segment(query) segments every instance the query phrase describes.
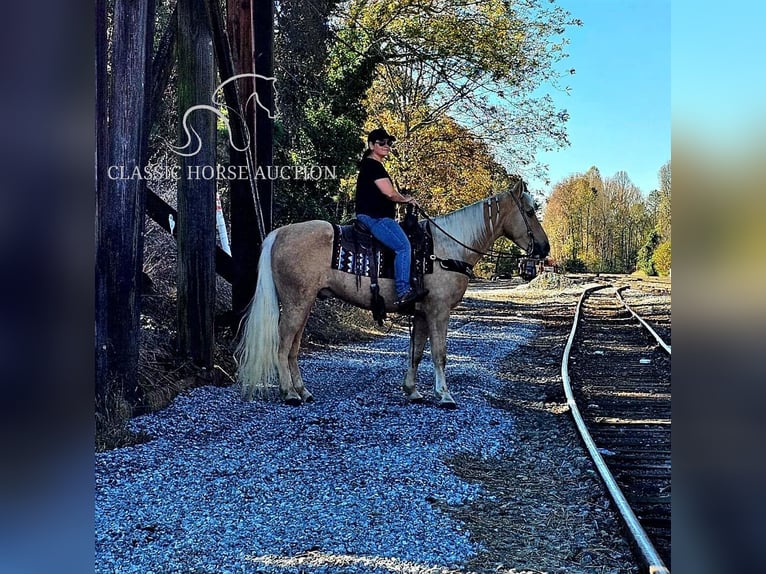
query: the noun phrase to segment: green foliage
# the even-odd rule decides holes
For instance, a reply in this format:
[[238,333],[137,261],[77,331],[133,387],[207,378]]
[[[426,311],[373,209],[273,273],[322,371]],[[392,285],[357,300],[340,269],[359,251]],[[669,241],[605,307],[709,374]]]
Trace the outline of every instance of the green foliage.
[[670,272],[671,266],[671,241],[664,241],[658,245],[653,254],[652,259],[652,263],[654,268],[659,275],[667,276]]
[[564,56],[565,28],[582,24],[565,11],[542,0],[523,2],[459,0],[446,4],[437,0],[399,0],[392,2],[318,0],[309,4],[296,0],[283,0],[278,4],[275,67],[278,77],[277,99],[283,133],[275,144],[275,163],[334,166],[339,179],[319,182],[275,181],[275,217],[278,224],[315,217],[343,221],[353,209],[353,184],[366,130],[383,125],[399,137],[400,159],[389,162],[389,168],[399,184],[419,192],[427,208],[434,213],[446,212],[506,188],[508,174],[494,156],[525,169],[533,163],[537,148],[552,149],[565,144],[565,113],[556,111],[542,88],[558,87],[555,66]]
[[383,56],[376,80],[376,90],[382,97],[370,104],[370,117],[378,121],[393,114],[404,129],[398,134],[406,138],[448,116],[470,132],[475,140],[482,141],[503,164],[515,166],[513,171],[535,171],[535,154],[539,149],[552,150],[566,145],[566,112],[556,109],[546,91],[552,87],[566,89],[558,84],[562,75],[555,67],[565,56],[563,49],[568,41],[563,36],[567,28],[582,24],[563,9],[543,0],[531,0],[523,2],[459,0],[447,3],[436,0],[402,0],[395,2],[369,2],[365,0],[351,0],[343,19],[350,28],[363,30],[372,38],[378,38],[377,49]]
[[278,215],[278,225],[311,219],[322,219],[336,221],[344,219],[344,210],[340,209],[339,195],[342,178],[349,178],[356,170],[356,162],[361,152],[360,143],[356,135],[358,127],[346,116],[333,116],[326,105],[319,103],[307,108],[302,126],[293,137],[292,145],[283,139],[275,146],[276,162],[280,165],[325,166],[333,168],[337,179],[301,180],[284,180],[275,182],[275,199]]
[[660,243],[661,239],[659,234],[656,230],[652,230],[645,244],[639,250],[636,264],[638,269],[650,276],[657,275],[653,258],[655,251]]
[[501,236],[493,246],[493,250],[503,255],[499,257],[485,257],[478,263],[474,270],[476,275],[483,278],[490,278],[493,276],[510,276],[518,273],[518,259],[523,256],[521,249],[510,240]]
[[[375,69],[380,60],[380,54],[369,49],[373,40],[363,31],[348,27],[339,29],[330,42],[328,23],[331,8],[338,2],[326,2],[322,4],[326,11],[323,18],[317,18],[315,7],[291,0],[283,9],[285,21],[276,60],[284,83],[291,87],[281,95],[285,105],[280,105],[283,131],[275,146],[275,160],[281,165],[327,166],[334,168],[337,178],[314,181],[280,181],[274,191],[278,225],[315,218],[342,221],[348,218],[351,202],[343,182],[354,178],[363,149],[362,132],[367,113],[362,103],[365,93],[372,83]],[[294,18],[305,19],[307,13],[312,17],[301,28],[294,25]],[[316,42],[323,36],[327,37],[328,42]],[[298,58],[296,52],[308,56]],[[312,37],[305,28],[312,30]]]
[[576,258],[570,258],[563,261],[563,267],[566,272],[579,273],[583,273],[588,271],[587,267],[585,263],[582,259]]
[[671,237],[672,220],[671,213],[671,163],[669,160],[659,171],[660,188],[658,191],[658,198],[656,216],[656,228],[663,239],[670,241]]

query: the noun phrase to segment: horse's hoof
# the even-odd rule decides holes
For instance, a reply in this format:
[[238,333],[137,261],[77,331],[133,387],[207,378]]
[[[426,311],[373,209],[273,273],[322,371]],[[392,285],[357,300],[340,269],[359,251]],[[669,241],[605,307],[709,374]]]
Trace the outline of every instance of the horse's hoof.
[[315,400],[314,396],[309,392],[308,391],[304,391],[301,395],[303,402],[308,403],[313,403]]
[[425,399],[422,395],[420,396],[415,397],[411,398],[408,398],[408,402],[412,404],[423,404],[425,403]]
[[296,394],[295,396],[290,396],[284,399],[284,403],[287,405],[292,406],[299,406],[303,404],[303,402],[300,397],[299,398]]
[[438,408],[444,408],[442,409],[452,410],[457,409],[457,403],[453,400],[442,400],[437,403]]

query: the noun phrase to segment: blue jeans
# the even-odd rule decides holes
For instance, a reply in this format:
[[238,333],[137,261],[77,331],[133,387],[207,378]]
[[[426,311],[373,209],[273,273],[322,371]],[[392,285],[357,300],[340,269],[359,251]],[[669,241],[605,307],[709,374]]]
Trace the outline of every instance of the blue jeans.
[[386,246],[395,252],[394,269],[397,298],[409,292],[410,286],[411,246],[408,238],[397,222],[390,218],[374,218],[364,214],[357,214],[357,219],[369,228],[373,236]]

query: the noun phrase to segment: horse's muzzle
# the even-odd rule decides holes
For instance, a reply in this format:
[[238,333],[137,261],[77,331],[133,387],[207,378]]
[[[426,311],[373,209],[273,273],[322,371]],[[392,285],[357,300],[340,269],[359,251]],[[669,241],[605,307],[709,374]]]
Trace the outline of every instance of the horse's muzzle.
[[550,250],[550,246],[547,240],[543,244],[534,240],[531,256],[541,258],[545,258],[549,254]]

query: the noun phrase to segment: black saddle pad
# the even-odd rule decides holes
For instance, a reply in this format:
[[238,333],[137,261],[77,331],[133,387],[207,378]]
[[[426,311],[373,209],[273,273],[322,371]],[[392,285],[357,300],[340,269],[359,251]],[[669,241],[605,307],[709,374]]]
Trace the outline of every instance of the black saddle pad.
[[[331,266],[335,269],[360,276],[371,277],[371,262],[375,257],[378,278],[394,279],[394,252],[382,244],[368,232],[361,232],[356,222],[348,225],[334,225],[334,233],[333,252]],[[433,250],[433,243],[430,231],[425,222],[420,222],[418,231],[408,234],[412,247],[412,275],[427,273],[433,273],[433,261],[431,257]]]

